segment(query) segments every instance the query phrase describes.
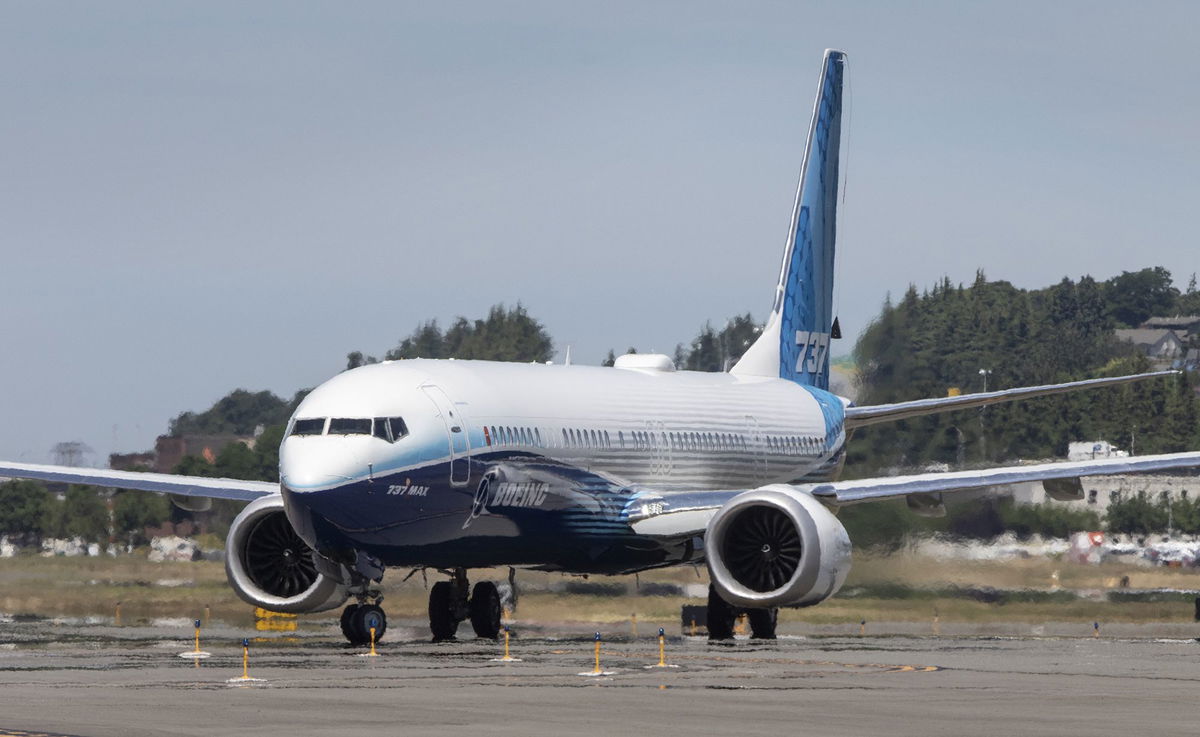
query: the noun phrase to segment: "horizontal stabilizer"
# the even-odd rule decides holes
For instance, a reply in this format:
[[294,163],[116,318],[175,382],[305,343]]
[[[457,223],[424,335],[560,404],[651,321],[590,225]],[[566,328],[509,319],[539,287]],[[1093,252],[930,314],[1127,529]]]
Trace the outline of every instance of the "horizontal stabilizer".
[[879,423],[938,413],[984,406],[1022,399],[1066,393],[1086,389],[1113,386],[1160,377],[1177,375],[1178,371],[1157,372],[1116,377],[1092,379],[1066,383],[1018,388],[989,392],[858,407],[850,406],[845,411],[845,422],[847,430]]

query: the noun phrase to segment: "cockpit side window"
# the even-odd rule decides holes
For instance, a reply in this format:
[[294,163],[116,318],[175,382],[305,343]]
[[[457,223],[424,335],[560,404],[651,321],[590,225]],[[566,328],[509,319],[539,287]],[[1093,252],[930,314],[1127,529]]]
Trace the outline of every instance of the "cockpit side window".
[[373,429],[372,434],[376,437],[389,442],[393,442],[388,427],[389,423],[387,418],[374,418],[373,423]]
[[326,418],[308,418],[304,419],[297,419],[293,424],[292,430],[290,434],[294,436],[319,435],[323,434],[325,426]]
[[403,419],[399,417],[393,417],[387,419],[391,435],[392,442],[396,442],[406,436],[409,432]]
[[352,418],[331,418],[328,431],[330,435],[352,435],[363,434],[368,435],[372,434],[372,423],[371,419]]

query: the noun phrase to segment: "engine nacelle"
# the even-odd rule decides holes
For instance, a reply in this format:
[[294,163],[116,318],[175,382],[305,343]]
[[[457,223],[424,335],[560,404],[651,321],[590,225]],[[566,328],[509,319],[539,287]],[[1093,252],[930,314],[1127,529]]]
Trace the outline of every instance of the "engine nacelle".
[[721,597],[734,606],[752,608],[809,606],[827,599],[839,590],[849,572],[851,561],[851,544],[845,528],[825,506],[812,496],[780,483],[741,493],[725,504],[708,523],[705,541],[706,555],[711,579]]
[[275,612],[296,613],[318,612],[338,607],[349,597],[346,587],[334,579],[321,573],[314,561],[315,552],[297,535],[287,518],[282,497],[278,495],[270,495],[256,500],[247,505],[233,521],[227,536],[225,566],[229,583],[241,599],[250,604]]

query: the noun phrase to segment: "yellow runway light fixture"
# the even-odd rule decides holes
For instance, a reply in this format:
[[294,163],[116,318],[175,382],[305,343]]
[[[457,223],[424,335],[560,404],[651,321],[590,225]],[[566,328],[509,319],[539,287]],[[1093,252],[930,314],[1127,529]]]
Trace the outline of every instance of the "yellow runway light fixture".
[[233,685],[237,685],[264,682],[265,679],[250,677],[248,673],[249,639],[242,639],[243,655],[242,661],[243,667],[243,671],[242,676],[234,678],[227,679],[226,683]]
[[358,653],[359,657],[380,657],[376,650],[376,628],[371,626],[369,630],[370,640],[370,650],[366,653]]
[[614,672],[602,670],[600,661],[601,651],[601,644],[602,640],[600,632],[596,632],[594,636],[594,667],[592,671],[579,673],[580,676],[591,677],[610,675]]
[[659,654],[659,659],[658,663],[650,666],[645,666],[648,668],[677,668],[677,665],[668,664],[665,659],[665,632],[663,628],[659,628],[658,634]]
[[201,620],[197,618],[194,622],[194,648],[190,651],[179,653],[179,657],[183,658],[202,659],[210,657],[211,653],[201,650],[200,645],[200,638]]
[[521,662],[521,659],[512,657],[510,654],[510,631],[507,625],[503,627],[504,641],[504,654],[502,657],[491,659],[495,662]]

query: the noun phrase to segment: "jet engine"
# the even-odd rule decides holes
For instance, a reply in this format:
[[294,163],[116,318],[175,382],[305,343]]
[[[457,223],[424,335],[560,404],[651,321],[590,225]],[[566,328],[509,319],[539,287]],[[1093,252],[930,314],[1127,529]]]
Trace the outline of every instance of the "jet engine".
[[849,572],[851,560],[851,544],[845,528],[825,506],[812,496],[778,483],[739,494],[724,505],[709,522],[704,542],[711,580],[722,599],[735,606],[750,608],[791,607],[811,606],[827,599],[839,590]]
[[320,572],[314,558],[316,554],[299,536],[288,521],[281,495],[272,495],[257,499],[246,506],[234,520],[227,535],[225,564],[228,579],[235,592],[247,603],[276,612],[303,613],[323,611],[340,606],[349,596],[344,585]]

